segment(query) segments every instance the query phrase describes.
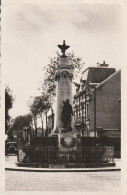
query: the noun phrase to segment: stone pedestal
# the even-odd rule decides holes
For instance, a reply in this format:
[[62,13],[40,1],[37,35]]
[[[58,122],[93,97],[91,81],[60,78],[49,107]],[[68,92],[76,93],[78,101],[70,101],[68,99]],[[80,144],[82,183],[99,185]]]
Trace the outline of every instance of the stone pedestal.
[[[58,133],[64,128],[64,125],[62,119],[62,114],[63,106],[64,106],[63,102],[66,102],[67,99],[69,99],[69,103],[70,103],[72,107],[72,84],[73,70],[73,66],[69,63],[69,59],[66,57],[60,57],[60,64],[59,64],[56,76],[57,85],[56,88],[56,104],[55,121],[54,128],[53,132],[57,134]],[[72,130],[74,125],[73,119],[73,116],[72,117],[71,124]]]

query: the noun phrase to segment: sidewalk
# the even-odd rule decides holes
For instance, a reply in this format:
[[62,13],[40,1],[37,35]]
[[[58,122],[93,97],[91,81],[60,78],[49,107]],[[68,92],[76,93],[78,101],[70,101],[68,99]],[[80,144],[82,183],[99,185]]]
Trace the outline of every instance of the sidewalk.
[[5,157],[5,170],[12,171],[22,171],[39,172],[92,172],[109,171],[120,171],[121,169],[121,159],[116,159],[114,160],[116,164],[116,166],[115,167],[111,167],[95,168],[66,168],[62,169],[58,168],[37,168],[21,167],[17,167],[16,163],[17,159],[17,157],[15,156],[9,156]]

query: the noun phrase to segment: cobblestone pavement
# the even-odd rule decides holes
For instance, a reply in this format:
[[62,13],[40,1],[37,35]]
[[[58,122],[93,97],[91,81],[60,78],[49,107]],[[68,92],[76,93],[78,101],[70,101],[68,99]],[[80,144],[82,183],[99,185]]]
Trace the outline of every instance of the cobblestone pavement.
[[[6,191],[108,191],[113,192],[113,191],[117,192],[120,191],[120,171],[106,172],[52,172],[54,173],[48,172],[32,172],[12,171],[7,171],[5,172],[5,176],[6,182],[5,180],[6,187]],[[6,157],[6,162],[10,164],[11,168],[13,164],[15,167],[14,163],[15,157],[8,157],[7,159]]]

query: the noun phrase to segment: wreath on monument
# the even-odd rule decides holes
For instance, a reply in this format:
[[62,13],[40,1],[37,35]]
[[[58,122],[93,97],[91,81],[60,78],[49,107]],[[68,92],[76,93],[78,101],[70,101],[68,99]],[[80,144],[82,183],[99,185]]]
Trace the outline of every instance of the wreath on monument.
[[72,138],[70,142],[67,142],[65,138],[61,138],[61,145],[64,147],[74,147],[76,144],[76,139],[74,138]]

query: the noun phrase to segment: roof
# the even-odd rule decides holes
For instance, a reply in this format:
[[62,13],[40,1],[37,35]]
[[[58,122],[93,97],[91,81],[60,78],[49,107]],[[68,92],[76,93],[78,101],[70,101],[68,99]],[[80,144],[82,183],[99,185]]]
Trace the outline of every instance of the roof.
[[116,69],[114,68],[110,68],[107,66],[101,66],[97,67],[89,67],[85,70],[82,72],[82,74],[89,69]]
[[120,72],[121,72],[121,69],[120,69],[114,73],[107,78],[99,84],[95,87],[98,88],[108,81],[109,80]]

